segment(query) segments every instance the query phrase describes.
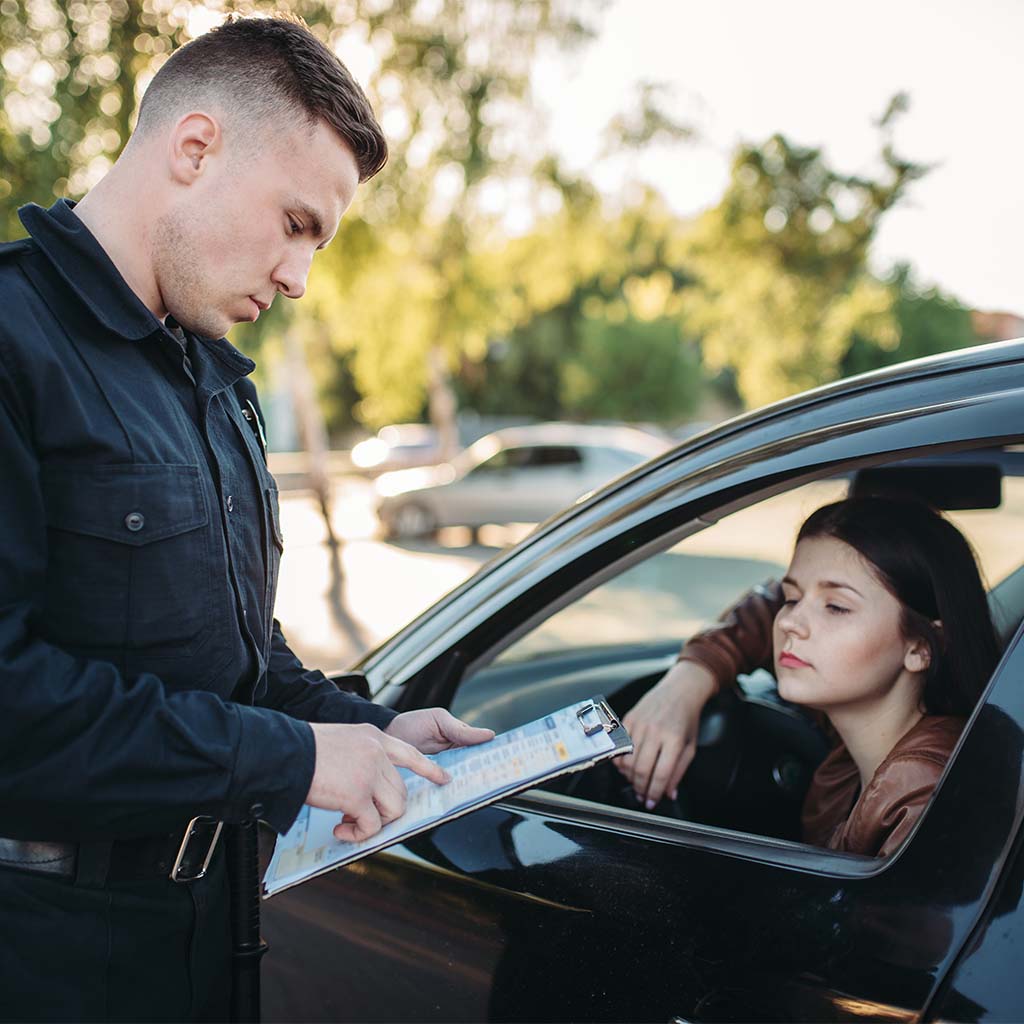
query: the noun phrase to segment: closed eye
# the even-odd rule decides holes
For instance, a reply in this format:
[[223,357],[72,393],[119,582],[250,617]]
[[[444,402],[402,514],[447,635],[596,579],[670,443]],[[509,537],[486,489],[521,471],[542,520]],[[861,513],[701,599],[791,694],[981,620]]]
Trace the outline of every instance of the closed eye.
[[826,605],[826,609],[833,614],[848,614],[852,609],[830,603]]

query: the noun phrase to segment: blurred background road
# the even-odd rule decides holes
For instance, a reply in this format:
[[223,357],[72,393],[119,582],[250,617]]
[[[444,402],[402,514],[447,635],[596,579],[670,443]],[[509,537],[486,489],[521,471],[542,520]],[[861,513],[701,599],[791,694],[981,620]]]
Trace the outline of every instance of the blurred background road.
[[342,478],[333,487],[332,520],[340,545],[332,554],[325,544],[325,528],[316,497],[309,491],[282,491],[281,508],[285,547],[277,603],[277,614],[291,645],[307,665],[332,670],[346,667],[459,583],[498,551],[498,545],[509,543],[528,532],[529,526],[489,526],[480,531],[481,544],[469,544],[469,531],[457,528],[442,531],[437,541],[407,541],[400,544],[385,543],[373,537],[377,524],[371,505],[372,485],[358,478]]

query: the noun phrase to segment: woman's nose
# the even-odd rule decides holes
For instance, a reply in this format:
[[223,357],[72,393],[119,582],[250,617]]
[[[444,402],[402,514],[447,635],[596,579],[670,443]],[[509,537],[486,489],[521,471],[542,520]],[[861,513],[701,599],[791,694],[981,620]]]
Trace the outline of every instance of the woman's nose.
[[780,610],[777,621],[780,630],[784,633],[802,637],[807,635],[808,627],[806,616],[800,602],[786,605]]

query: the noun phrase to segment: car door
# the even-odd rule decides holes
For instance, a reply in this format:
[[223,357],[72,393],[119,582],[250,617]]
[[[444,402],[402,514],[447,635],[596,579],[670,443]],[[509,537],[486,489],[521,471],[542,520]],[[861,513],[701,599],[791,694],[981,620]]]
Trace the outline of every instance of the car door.
[[[928,811],[902,851],[884,861],[840,855],[797,844],[538,791],[500,803],[275,897],[265,905],[265,931],[272,947],[265,966],[266,1019],[429,1020],[912,1020],[921,1012],[986,910],[1021,814],[1024,705],[1024,644],[1014,637]],[[989,366],[938,365],[932,373],[827,396],[817,404],[797,404],[692,450],[684,461],[665,459],[549,526],[447,599],[370,660],[366,667],[382,701],[400,708],[452,702],[473,664],[525,635],[574,594],[671,539],[697,532],[735,507],[820,475],[945,447],[1005,443],[1022,419],[1020,354]]]

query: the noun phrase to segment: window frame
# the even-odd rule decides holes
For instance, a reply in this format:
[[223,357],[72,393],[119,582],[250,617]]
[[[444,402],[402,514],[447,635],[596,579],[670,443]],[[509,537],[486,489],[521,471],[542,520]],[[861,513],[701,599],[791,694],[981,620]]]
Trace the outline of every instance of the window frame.
[[[1003,663],[1019,645],[1023,625],[1008,646],[968,721],[926,809],[901,848],[889,857],[882,859],[837,852],[779,839],[692,822],[672,820],[534,788],[498,804],[579,824],[587,824],[642,839],[713,852],[758,863],[785,867],[838,879],[873,878],[894,868],[911,846],[939,796],[965,742],[999,678]],[[540,623],[609,580],[726,517],[782,493],[822,479],[905,459],[994,446],[995,442],[986,438],[967,441],[940,442],[920,448],[878,452],[824,465],[790,475],[771,478],[767,484],[732,495],[726,503],[668,529],[584,577],[539,608],[463,665],[454,692],[477,672]],[[1014,443],[1024,436],[1014,432]]]

